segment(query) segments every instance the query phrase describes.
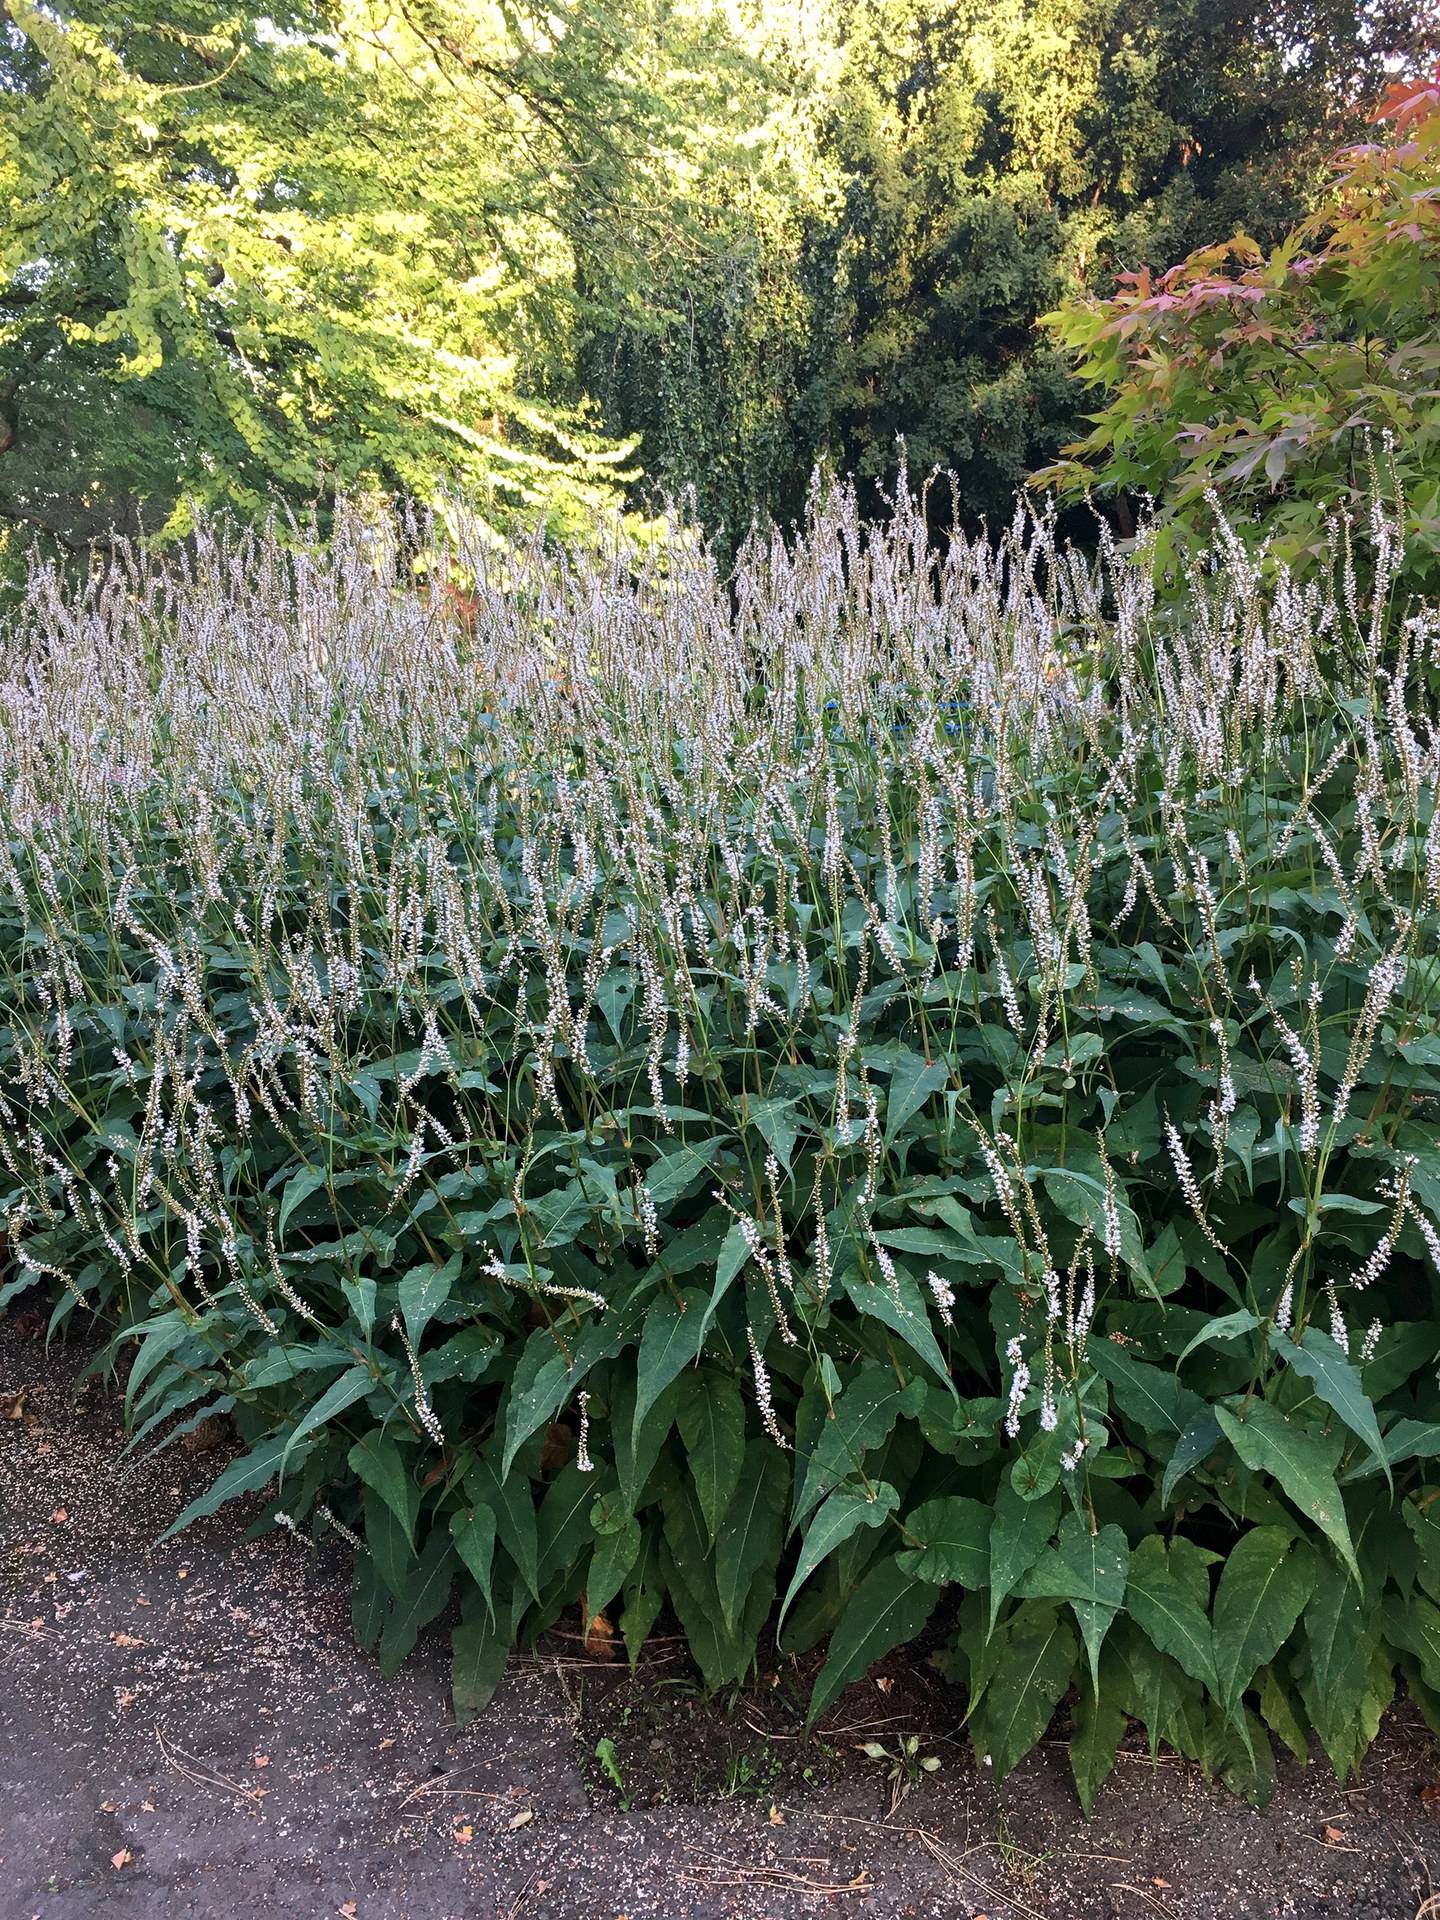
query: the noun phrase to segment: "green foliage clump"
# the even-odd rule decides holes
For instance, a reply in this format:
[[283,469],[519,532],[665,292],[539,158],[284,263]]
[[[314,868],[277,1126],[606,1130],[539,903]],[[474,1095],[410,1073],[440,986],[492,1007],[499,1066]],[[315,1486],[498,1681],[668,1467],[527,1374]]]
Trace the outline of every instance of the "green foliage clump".
[[[771,0],[751,38],[774,101],[752,145],[696,185],[717,243],[708,255],[657,270],[652,313],[603,331],[585,361],[585,379],[614,429],[639,434],[647,480],[695,486],[703,521],[743,534],[757,508],[785,522],[801,514],[812,464],[892,486],[902,438],[912,469],[950,472],[965,524],[1007,519],[1015,488],[1075,437],[1085,398],[1064,351],[1037,323],[1065,296],[1110,293],[1123,267],[1160,268],[1239,226],[1269,243],[1310,206],[1329,149],[1363,126],[1364,109],[1396,69],[1412,72],[1436,41],[1436,22],[1407,5],[1358,6],[1351,0],[1257,8],[1244,0],[1010,0],[832,0],[792,7]],[[941,530],[952,504],[936,496]]]
[[372,487],[430,498],[438,476],[470,487],[499,524],[537,518],[574,528],[619,497],[633,446],[608,436],[563,378],[575,324],[625,309],[656,250],[673,251],[678,214],[664,173],[681,141],[679,103],[706,92],[691,69],[706,36],[635,8],[422,0],[398,9],[356,0],[297,0],[267,11],[148,0],[121,9],[90,0],[15,0],[0,31],[0,515],[75,547],[120,531],[184,534],[195,502],[263,519],[276,495],[294,502]]
[[1324,560],[1337,515],[1357,521],[1365,535],[1376,495],[1402,534],[1406,584],[1433,593],[1440,577],[1440,74],[1393,85],[1374,118],[1394,128],[1388,144],[1351,147],[1337,156],[1336,177],[1317,210],[1268,254],[1246,236],[1202,249],[1154,280],[1142,269],[1108,300],[1063,306],[1050,317],[1057,339],[1076,356],[1083,381],[1105,394],[1091,431],[1041,478],[1070,491],[1129,489],[1156,497],[1178,541],[1209,525],[1216,507],[1294,566]]
[[482,1705],[512,1648],[575,1609],[612,1613],[633,1659],[668,1603],[711,1687],[823,1645],[810,1710],[926,1628],[944,1640],[977,1757],[1003,1776],[1064,1710],[1078,1791],[1089,1806],[1129,1720],[1259,1801],[1271,1790],[1273,1739],[1354,1772],[1402,1675],[1426,1712],[1440,1713],[1439,1451],[1440,757],[1431,690],[1440,630],[1412,617],[1382,674],[1351,583],[1263,582],[1236,539],[1172,609],[1143,555],[1086,561],[1032,524],[994,548],[956,537],[937,566],[917,502],[876,534],[837,493],[792,546],[752,539],[729,580],[682,529],[646,553],[464,547],[454,559],[475,581],[464,620],[415,592],[385,527],[344,518],[329,548],[202,533],[189,559],[98,576],[69,598],[37,574],[0,671],[0,1123],[7,1299],[51,1288],[57,1327],[85,1308],[115,1316],[138,1437],[160,1445],[215,1413],[233,1416],[246,1448],[183,1517],[262,1493],[272,1516],[354,1546],[354,1628],[392,1669],[452,1600],[456,1709]]

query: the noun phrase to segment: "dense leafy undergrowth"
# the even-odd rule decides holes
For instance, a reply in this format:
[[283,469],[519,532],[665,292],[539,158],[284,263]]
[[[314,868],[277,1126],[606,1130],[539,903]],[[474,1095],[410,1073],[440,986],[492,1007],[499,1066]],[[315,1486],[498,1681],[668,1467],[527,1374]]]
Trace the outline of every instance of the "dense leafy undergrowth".
[[271,1518],[355,1543],[355,1630],[392,1667],[458,1589],[453,1688],[462,1714],[488,1698],[509,1649],[577,1607],[615,1623],[633,1655],[669,1603],[708,1684],[825,1644],[812,1711],[896,1643],[943,1624],[977,1757],[1003,1775],[1071,1693],[1073,1771],[1088,1806],[1129,1718],[1257,1799],[1269,1791],[1273,1739],[1355,1769],[1402,1672],[1422,1708],[1440,1711],[1439,1312],[1440,744],[1426,705],[1440,626],[1360,608],[1338,551],[1330,586],[1263,582],[1237,543],[1200,561],[1181,601],[1157,602],[1145,558],[1058,552],[1043,524],[933,560],[915,511],[868,535],[838,493],[790,546],[753,541],[729,583],[681,532],[647,554],[458,553],[462,594],[415,592],[389,533],[349,521],[326,549],[204,534],[188,562],[120,567],[68,597],[38,573],[0,669],[3,1189],[11,1298],[34,1286],[117,1318],[139,1437],[229,1412],[249,1447],[189,1511],[263,1489]]

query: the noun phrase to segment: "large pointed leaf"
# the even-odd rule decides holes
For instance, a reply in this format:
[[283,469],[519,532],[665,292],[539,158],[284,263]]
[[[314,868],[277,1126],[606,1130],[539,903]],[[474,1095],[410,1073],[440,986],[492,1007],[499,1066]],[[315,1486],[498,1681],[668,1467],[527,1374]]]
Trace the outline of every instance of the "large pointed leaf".
[[1091,1363],[1110,1384],[1112,1396],[1120,1411],[1146,1433],[1162,1435],[1175,1442],[1205,1404],[1199,1396],[1181,1384],[1172,1370],[1151,1365],[1137,1359],[1110,1339],[1092,1340],[1086,1353]]
[[1048,1548],[1015,1586],[1021,1598],[1066,1600],[1073,1607],[1087,1651],[1093,1686],[1099,1689],[1098,1664],[1101,1644],[1125,1597],[1130,1552],[1124,1531],[1112,1523],[1093,1531],[1086,1517],[1071,1511],[1061,1520],[1056,1546]]
[[378,1494],[402,1524],[406,1538],[413,1546],[419,1503],[419,1491],[395,1442],[383,1432],[375,1431],[365,1436],[351,1448],[347,1457],[350,1467],[364,1483]]
[[1097,1791],[1114,1767],[1120,1742],[1127,1725],[1127,1715],[1110,1690],[1103,1685],[1099,1692],[1082,1686],[1073,1717],[1074,1724],[1069,1744],[1071,1766],[1083,1812],[1088,1816]]
[[1131,1555],[1126,1600],[1128,1613],[1156,1647],[1176,1659],[1185,1672],[1214,1692],[1217,1686],[1212,1628],[1208,1612],[1208,1584],[1202,1565],[1198,1572],[1207,1589],[1202,1595],[1194,1581],[1185,1578],[1184,1542],[1177,1542],[1169,1554],[1160,1536],[1152,1535],[1140,1542]]
[[850,1479],[859,1468],[864,1455],[887,1438],[907,1401],[908,1389],[897,1381],[893,1369],[869,1362],[852,1377],[834,1401],[818,1435],[807,1450],[803,1477],[797,1473],[792,1528],[800,1523],[818,1502]]
[[897,1263],[894,1289],[879,1275],[869,1282],[855,1264],[849,1264],[840,1272],[841,1283],[859,1312],[891,1329],[926,1363],[947,1386],[951,1386],[949,1367],[935,1337],[927,1310],[915,1280]]
[[1316,1556],[1307,1544],[1279,1526],[1266,1526],[1252,1528],[1231,1548],[1219,1582],[1213,1610],[1215,1664],[1220,1698],[1233,1719],[1238,1717],[1242,1695],[1260,1667],[1268,1663],[1284,1645],[1309,1598],[1316,1582]]
[[1315,1731],[1342,1780],[1355,1752],[1356,1722],[1371,1686],[1371,1663],[1379,1638],[1379,1622],[1366,1606],[1360,1590],[1334,1562],[1322,1565],[1304,1616],[1305,1667],[1300,1680],[1301,1695]]
[[286,1463],[291,1452],[309,1434],[369,1394],[376,1382],[368,1367],[357,1365],[334,1382],[308,1410],[286,1440],[280,1463],[280,1473],[283,1478]]
[[877,1527],[899,1506],[899,1496],[895,1487],[880,1482],[867,1490],[843,1488],[831,1494],[819,1508],[806,1533],[794,1574],[785,1595],[777,1621],[776,1634],[778,1639],[786,1615],[800,1588],[821,1563],[861,1527]]
[[380,1665],[387,1677],[393,1675],[413,1648],[421,1628],[439,1615],[448,1600],[456,1564],[447,1531],[434,1527],[427,1539],[416,1574],[394,1606],[382,1631],[380,1645]]
[[813,1723],[846,1684],[863,1675],[873,1663],[898,1644],[916,1637],[940,1599],[940,1590],[905,1573],[894,1557],[886,1557],[868,1571],[853,1595],[830,1640],[826,1662],[817,1679],[809,1704],[808,1721]]
[[451,1687],[457,1725],[464,1726],[488,1704],[505,1672],[509,1650],[508,1635],[489,1620],[470,1620],[458,1624],[452,1631]]
[[1275,1334],[1271,1342],[1296,1373],[1312,1382],[1318,1397],[1335,1412],[1369,1449],[1372,1457],[1394,1484],[1374,1406],[1365,1390],[1360,1371],[1348,1359],[1329,1333],[1316,1326],[1306,1328],[1299,1346],[1285,1334]]
[[637,1365],[636,1395],[632,1420],[632,1446],[646,1416],[668,1386],[698,1355],[703,1335],[705,1296],[697,1289],[683,1289],[678,1300],[667,1293],[659,1295],[647,1309]]
[[425,1329],[447,1300],[461,1269],[461,1254],[457,1252],[442,1266],[432,1262],[412,1268],[398,1283],[398,1297],[401,1314],[412,1346],[418,1350]]
[[1049,1544],[1059,1518],[1061,1499],[1058,1488],[1035,1500],[1022,1500],[1006,1477],[997,1491],[990,1541],[989,1583],[990,1587],[989,1631],[993,1632],[1001,1604]]
[[276,1476],[287,1446],[286,1436],[282,1434],[266,1439],[245,1456],[230,1463],[205,1492],[189,1504],[160,1538],[168,1539],[196,1519],[212,1514],[228,1499],[259,1491]]
[[465,1477],[465,1490],[474,1503],[488,1506],[494,1515],[499,1539],[515,1563],[531,1595],[538,1601],[540,1593],[538,1526],[530,1482],[517,1473],[499,1477],[491,1458],[480,1459]]
[[1161,1504],[1168,1509],[1175,1487],[1184,1475],[1202,1462],[1221,1445],[1223,1437],[1212,1407],[1202,1404],[1176,1442],[1162,1481]]
[[1027,1601],[1003,1628],[1003,1649],[972,1720],[972,1739],[982,1762],[988,1758],[995,1780],[1000,1780],[1033,1748],[1048,1728],[1056,1704],[1073,1678],[1076,1644],[1072,1628],[1056,1607]]
[[712,1541],[733,1495],[745,1455],[745,1407],[737,1384],[732,1375],[708,1368],[695,1378],[689,1390],[681,1395],[677,1412],[677,1424],[703,1515]]
[[717,1134],[698,1143],[678,1144],[666,1152],[649,1168],[645,1178],[645,1186],[656,1208],[662,1213],[710,1171],[728,1136]]
[[451,1537],[459,1557],[476,1582],[488,1608],[493,1615],[492,1575],[496,1532],[495,1516],[489,1505],[477,1503],[452,1514],[450,1524]]
[[937,1091],[949,1084],[951,1071],[943,1061],[927,1061],[917,1054],[908,1051],[900,1055],[891,1068],[885,1119],[885,1144],[892,1144],[907,1120]]
[[1334,1475],[1342,1445],[1338,1433],[1325,1437],[1287,1417],[1268,1403],[1254,1398],[1242,1418],[1223,1406],[1215,1409],[1217,1421],[1245,1466],[1272,1474],[1295,1506],[1326,1533],[1358,1582],[1359,1576],[1343,1501]]
[[789,1462],[768,1437],[756,1437],[746,1447],[738,1482],[716,1537],[715,1582],[726,1627],[736,1633],[757,1572],[767,1560],[778,1558],[788,1490]]

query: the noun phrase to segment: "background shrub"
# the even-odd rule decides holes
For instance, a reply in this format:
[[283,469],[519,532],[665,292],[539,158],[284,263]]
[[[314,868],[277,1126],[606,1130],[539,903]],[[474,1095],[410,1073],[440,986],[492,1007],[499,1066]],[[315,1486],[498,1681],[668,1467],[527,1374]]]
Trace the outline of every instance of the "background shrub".
[[185,1515],[264,1490],[274,1516],[355,1545],[354,1627],[392,1668],[458,1590],[453,1687],[462,1714],[489,1697],[509,1650],[573,1608],[614,1614],[633,1658],[668,1600],[709,1685],[741,1681],[765,1649],[825,1648],[811,1711],[933,1618],[944,1624],[976,1752],[1003,1776],[1069,1700],[1075,1780],[1088,1806],[1129,1718],[1258,1800],[1270,1790],[1272,1738],[1355,1769],[1402,1672],[1427,1713],[1440,1709],[1437,1071],[1440,748],[1428,693],[1440,627],[1412,616],[1378,669],[1383,571],[1368,627],[1342,568],[1305,586],[1260,574],[1232,537],[1174,607],[1157,602],[1148,556],[1064,551],[1043,522],[932,558],[918,502],[866,533],[843,491],[820,503],[794,546],[752,538],[731,581],[681,529],[644,554],[485,546],[448,555],[464,594],[419,595],[389,531],[346,518],[328,548],[205,530],[188,559],[119,564],[69,596],[38,572],[0,664],[3,1213],[12,1269],[0,1299],[49,1286],[59,1326],[82,1305],[113,1315],[141,1436],[231,1413],[248,1447]]
[[1144,268],[1106,300],[1068,303],[1048,318],[1058,340],[1075,354],[1083,382],[1105,394],[1089,435],[1065,450],[1069,458],[1041,476],[1068,491],[1131,489],[1157,498],[1176,539],[1209,529],[1216,500],[1237,526],[1250,526],[1293,566],[1324,559],[1336,517],[1348,517],[1368,543],[1371,501],[1378,495],[1402,532],[1406,584],[1432,594],[1440,582],[1440,309],[1440,74],[1394,83],[1373,117],[1389,137],[1341,151],[1318,209],[1268,254],[1246,234],[1198,250],[1157,278]]

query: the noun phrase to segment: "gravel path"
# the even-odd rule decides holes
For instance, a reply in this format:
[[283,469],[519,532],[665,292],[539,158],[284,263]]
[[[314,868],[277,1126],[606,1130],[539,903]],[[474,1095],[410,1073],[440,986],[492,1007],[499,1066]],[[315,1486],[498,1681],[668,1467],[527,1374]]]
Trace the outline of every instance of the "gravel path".
[[[935,1727],[952,1710],[935,1677],[915,1663],[852,1689],[828,1718],[834,1730],[807,1784],[801,1748],[761,1738],[757,1758],[729,1762],[725,1793],[677,1794],[670,1738],[651,1734],[618,1792],[593,1761],[597,1733],[637,1725],[686,1663],[664,1646],[638,1680],[575,1658],[575,1644],[556,1640],[536,1659],[516,1659],[490,1711],[462,1733],[448,1716],[441,1640],[433,1638],[389,1684],[351,1641],[345,1568],[273,1530],[251,1541],[234,1507],[161,1546],[155,1540],[224,1456],[173,1449],[137,1466],[123,1460],[118,1406],[103,1385],[82,1380],[83,1353],[45,1347],[13,1320],[0,1327],[0,1920],[182,1920],[320,1920],[782,1920],[818,1914],[868,1920],[1259,1920],[1260,1915],[1414,1920],[1440,1874],[1440,1779],[1431,1738],[1407,1707],[1393,1715],[1357,1786],[1342,1791],[1324,1766],[1286,1767],[1275,1803],[1260,1816],[1181,1765],[1125,1755],[1087,1823],[1079,1816],[1061,1750],[1045,1747],[996,1790]],[[842,1734],[874,1724],[901,1733],[928,1700],[927,1733],[947,1762],[887,1819],[887,1788]],[[725,1749],[736,1723],[683,1687],[675,1740],[702,1757]],[[776,1724],[759,1697],[739,1707],[740,1723]]]

